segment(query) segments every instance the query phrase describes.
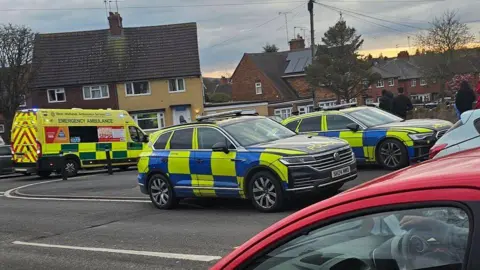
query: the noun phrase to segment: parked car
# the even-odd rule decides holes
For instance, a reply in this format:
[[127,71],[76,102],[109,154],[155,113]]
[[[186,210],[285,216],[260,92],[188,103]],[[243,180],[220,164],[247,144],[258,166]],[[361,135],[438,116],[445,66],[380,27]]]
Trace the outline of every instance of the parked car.
[[12,160],[11,149],[9,145],[1,144],[0,142],[0,174],[6,174],[13,173],[13,165]]
[[461,269],[473,270],[480,269],[480,237],[474,225],[480,216],[480,150],[476,149],[451,155],[442,159],[427,161],[375,179],[333,197],[301,210],[278,222],[252,238],[219,261],[212,269],[346,269],[350,270],[365,269],[385,270],[402,269],[422,269],[426,270]]
[[434,146],[430,150],[430,158],[439,158],[450,154],[469,149],[480,147],[480,110],[471,110],[462,114],[460,120],[456,122],[454,126],[448,130],[446,134],[436,142]]
[[198,122],[174,126],[154,133],[150,137],[149,150],[142,153],[138,165],[138,181],[141,192],[149,195],[153,204],[159,209],[169,209],[174,207],[180,198],[197,197],[221,197],[250,199],[257,209],[264,212],[270,212],[282,209],[286,198],[295,193],[301,192],[336,191],[346,182],[355,179],[357,175],[356,163],[352,151],[347,142],[340,139],[296,134],[278,123],[266,117],[245,115],[239,110],[200,117]]
[[388,169],[395,170],[406,166],[414,162],[427,160],[430,149],[437,140],[452,126],[452,122],[434,119],[424,119],[404,120],[394,115],[377,108],[365,106],[346,108],[338,106],[334,110],[325,110],[288,118],[281,123],[288,128],[301,134],[313,134],[330,137],[336,137],[348,141],[353,150],[358,163],[374,163],[379,164]]

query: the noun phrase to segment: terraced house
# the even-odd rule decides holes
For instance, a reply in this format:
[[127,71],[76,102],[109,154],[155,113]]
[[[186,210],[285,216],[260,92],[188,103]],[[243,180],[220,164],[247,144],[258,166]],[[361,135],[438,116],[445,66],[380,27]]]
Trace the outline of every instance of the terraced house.
[[140,27],[124,27],[120,14],[111,12],[108,17],[109,29],[77,32],[42,34],[37,36],[35,46],[35,62],[38,72],[31,99],[33,107],[48,108],[121,109],[129,111],[141,128],[147,131],[154,131],[173,124],[192,121],[195,117],[203,112],[203,92],[199,59],[196,23]]

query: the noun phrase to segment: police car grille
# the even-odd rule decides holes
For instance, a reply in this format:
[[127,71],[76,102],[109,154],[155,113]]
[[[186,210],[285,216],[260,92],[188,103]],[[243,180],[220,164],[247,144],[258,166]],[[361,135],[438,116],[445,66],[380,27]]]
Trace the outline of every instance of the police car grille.
[[443,136],[444,136],[447,131],[448,130],[444,130],[437,132],[436,137],[438,139],[439,139]]
[[[353,160],[352,150],[350,148],[342,150],[336,152],[332,152],[328,154],[314,156],[317,162],[311,165],[313,167],[318,170],[326,170],[337,166],[343,164],[352,162]],[[334,155],[336,153],[340,154],[339,155],[339,160],[335,160]]]

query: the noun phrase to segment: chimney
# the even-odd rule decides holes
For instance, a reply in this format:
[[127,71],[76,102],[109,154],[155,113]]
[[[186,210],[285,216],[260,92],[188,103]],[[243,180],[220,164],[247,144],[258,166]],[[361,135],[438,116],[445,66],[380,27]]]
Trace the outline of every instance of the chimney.
[[117,36],[122,34],[122,28],[123,30],[122,22],[122,18],[118,12],[109,12],[109,18],[108,16],[109,26],[111,28],[109,28],[111,35]]
[[220,85],[227,85],[228,83],[228,79],[224,76],[222,76],[220,80]]
[[304,38],[299,35],[297,35],[297,38],[293,39],[289,42],[290,46],[290,51],[305,49],[305,42]]

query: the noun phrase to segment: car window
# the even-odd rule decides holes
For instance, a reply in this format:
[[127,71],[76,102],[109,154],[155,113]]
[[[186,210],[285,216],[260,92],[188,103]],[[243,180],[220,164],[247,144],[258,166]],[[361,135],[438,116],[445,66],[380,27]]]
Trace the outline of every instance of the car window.
[[296,135],[296,134],[281,124],[268,118],[254,118],[250,119],[222,125],[223,129],[231,136],[241,145],[246,147],[252,145],[265,143],[282,139],[288,138]]
[[170,149],[193,149],[192,144],[193,128],[188,128],[186,129],[182,129],[174,131],[173,135],[170,141]]
[[297,120],[293,121],[285,125],[287,128],[293,131],[296,131],[296,129],[300,120]]
[[299,128],[299,132],[305,132],[316,131],[320,131],[321,129],[321,116],[315,116],[317,117],[304,118],[301,122]]
[[166,132],[168,133],[161,134],[157,140],[154,145],[154,148],[158,150],[163,149],[165,149],[166,145],[167,144],[170,137],[172,133],[173,132]]
[[134,126],[130,126],[129,129],[130,136],[133,142],[137,142],[139,143],[144,142],[144,138],[146,135],[140,130],[136,127]]
[[[480,118],[479,118],[475,120],[474,123],[475,128],[479,134],[480,132]],[[450,130],[451,130],[454,128],[452,127]],[[461,122],[460,120],[459,122]]]
[[4,145],[0,145],[0,156],[10,156],[11,154],[10,146]]
[[351,270],[372,269],[381,270],[404,269],[415,270],[420,269],[441,269],[436,267],[443,269],[460,269],[466,264],[465,259],[469,235],[469,218],[466,212],[458,208],[450,207],[436,207],[416,209],[393,211],[367,215],[334,223],[308,232],[304,232],[264,255],[256,258],[246,269],[347,269]]
[[327,130],[340,130],[347,129],[347,125],[350,124],[354,123],[353,121],[346,117],[341,115],[328,115],[326,116],[327,126]]
[[224,142],[228,144],[230,149],[234,148],[234,147],[230,142],[221,132],[216,129],[212,128],[199,128],[198,131],[197,135],[198,141],[198,149],[204,149],[211,150],[213,146],[214,145],[219,142]]

